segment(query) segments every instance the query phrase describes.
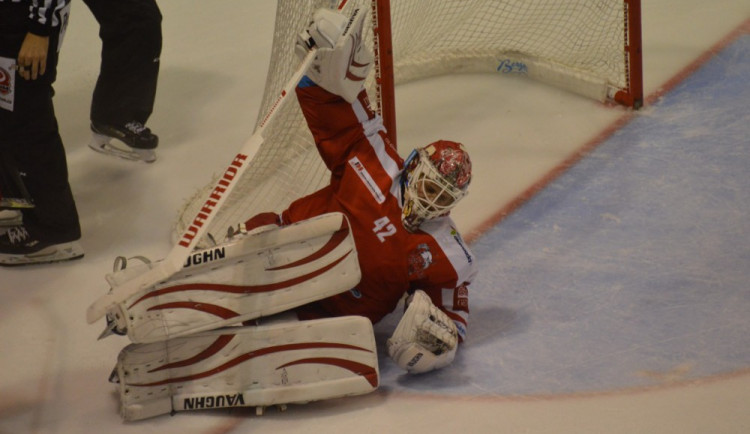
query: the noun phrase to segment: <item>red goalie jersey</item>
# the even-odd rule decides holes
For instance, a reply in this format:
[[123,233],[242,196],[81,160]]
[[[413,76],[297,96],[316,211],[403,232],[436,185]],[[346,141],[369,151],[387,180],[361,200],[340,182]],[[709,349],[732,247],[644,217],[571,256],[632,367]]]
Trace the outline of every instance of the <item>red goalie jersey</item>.
[[[329,212],[341,212],[348,216],[357,248],[362,276],[360,283],[349,291],[314,303],[297,310],[301,319],[325,316],[362,315],[375,323],[394,310],[403,294],[411,290],[422,289],[429,295],[435,305],[447,313],[456,324],[461,339],[465,339],[468,316],[468,286],[475,274],[474,257],[463,241],[453,221],[447,216],[425,221],[415,233],[408,232],[401,223],[402,203],[401,175],[403,161],[387,137],[381,118],[370,109],[365,90],[351,104],[304,78],[297,88],[298,99],[320,154],[331,173],[331,181],[327,187],[295,201],[281,214],[281,224],[288,224]],[[258,219],[251,219],[246,223],[251,228],[259,223]]]

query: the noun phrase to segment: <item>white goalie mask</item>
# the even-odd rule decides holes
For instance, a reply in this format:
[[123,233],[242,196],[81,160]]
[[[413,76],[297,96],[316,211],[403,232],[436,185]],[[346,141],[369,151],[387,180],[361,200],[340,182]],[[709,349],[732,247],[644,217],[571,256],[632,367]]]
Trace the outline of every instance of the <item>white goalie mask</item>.
[[403,187],[403,198],[402,223],[409,232],[415,232],[424,221],[448,214],[458,201],[466,195],[471,178],[471,162],[468,154],[462,144],[450,141],[441,140],[413,151],[405,162],[402,178]]

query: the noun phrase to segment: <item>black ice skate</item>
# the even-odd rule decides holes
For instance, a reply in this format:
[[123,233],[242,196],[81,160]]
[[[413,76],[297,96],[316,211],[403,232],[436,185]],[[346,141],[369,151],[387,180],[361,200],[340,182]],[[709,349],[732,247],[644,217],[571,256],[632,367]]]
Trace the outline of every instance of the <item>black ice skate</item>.
[[140,122],[134,121],[122,126],[104,125],[96,123],[91,123],[91,129],[93,133],[91,142],[88,146],[98,152],[134,161],[152,162],[156,160],[156,156],[154,150],[158,144],[158,137],[151,133],[150,129],[146,127]]
[[0,235],[0,266],[14,266],[58,262],[81,258],[84,254],[83,249],[77,241],[63,242],[53,242],[45,241],[38,236],[29,232],[25,226],[21,225],[12,227]]

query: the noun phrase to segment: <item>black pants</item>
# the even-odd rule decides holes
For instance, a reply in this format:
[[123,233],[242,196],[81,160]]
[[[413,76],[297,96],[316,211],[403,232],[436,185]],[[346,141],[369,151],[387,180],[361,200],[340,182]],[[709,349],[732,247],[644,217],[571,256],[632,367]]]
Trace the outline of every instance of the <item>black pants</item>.
[[90,117],[92,122],[113,125],[121,125],[134,120],[145,124],[153,110],[159,70],[159,58],[162,46],[161,21],[162,17],[155,0],[83,0],[100,25],[99,35],[102,41],[102,48],[100,73],[93,95]]
[[[54,110],[53,101],[54,91],[52,85],[55,81],[58,56],[57,50],[59,35],[54,30],[49,39],[49,48],[45,73],[36,80],[26,80],[16,74],[13,112],[0,108],[0,150],[5,165],[15,165],[25,186],[34,202],[35,208],[23,211],[23,224],[49,242],[64,242],[79,239],[81,235],[77,211],[68,180],[67,161]],[[28,11],[28,4],[1,2],[0,7],[0,56],[16,59],[25,36]],[[2,186],[12,191],[13,186]]]

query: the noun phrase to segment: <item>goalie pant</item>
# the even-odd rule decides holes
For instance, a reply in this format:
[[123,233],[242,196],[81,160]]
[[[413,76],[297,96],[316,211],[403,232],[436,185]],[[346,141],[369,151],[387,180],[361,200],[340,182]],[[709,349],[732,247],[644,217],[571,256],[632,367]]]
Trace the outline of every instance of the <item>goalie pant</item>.
[[[279,222],[285,225],[330,212],[342,212],[348,217],[358,252],[362,277],[360,283],[349,291],[314,303],[297,310],[301,319],[346,315],[363,315],[375,323],[395,309],[404,294],[421,288],[428,294],[434,304],[446,313],[456,325],[460,339],[465,339],[468,316],[468,286],[476,273],[473,256],[450,217],[444,216],[424,223],[416,234],[406,231],[401,222],[401,169],[404,163],[387,137],[381,118],[370,109],[366,91],[362,91],[354,102],[350,103],[318,86],[308,79],[303,79],[296,90],[299,102],[321,157],[332,172],[330,185],[292,203],[281,215]],[[249,227],[268,222],[268,214],[262,214],[245,222]]]
[[[68,180],[66,157],[53,107],[53,84],[55,80],[61,29],[67,21],[69,0],[59,0],[40,2],[30,0],[14,1],[0,1],[0,58],[17,59],[22,44],[27,33],[50,37],[46,63],[46,72],[35,80],[25,80],[15,71],[0,70],[0,83],[10,82],[10,74],[15,74],[14,88],[4,93],[4,97],[11,97],[13,101],[12,111],[0,105],[0,159],[22,174],[23,182],[36,208],[24,210],[23,223],[46,242],[61,243],[79,239],[81,235],[77,211]],[[31,4],[44,3],[41,8],[33,8],[35,16],[29,13]],[[2,187],[9,196],[13,193],[11,185]]]

